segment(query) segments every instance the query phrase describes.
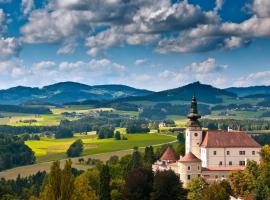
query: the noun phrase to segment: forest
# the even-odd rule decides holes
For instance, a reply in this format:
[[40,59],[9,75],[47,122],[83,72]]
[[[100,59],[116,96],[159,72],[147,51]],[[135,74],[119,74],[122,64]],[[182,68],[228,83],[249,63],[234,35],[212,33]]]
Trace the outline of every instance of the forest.
[[[260,165],[253,161],[248,161],[245,171],[234,171],[230,173],[228,180],[224,180],[212,183],[208,183],[202,178],[193,178],[189,183],[187,188],[183,188],[178,176],[172,171],[161,171],[154,174],[151,169],[152,163],[159,158],[169,145],[165,145],[155,150],[149,145],[142,153],[135,147],[132,154],[120,158],[113,156],[105,163],[96,161],[94,167],[86,171],[79,171],[73,168],[70,160],[66,161],[64,168],[60,168],[60,164],[58,160],[52,164],[50,173],[40,172],[32,176],[25,178],[18,177],[16,180],[0,180],[0,192],[1,200],[23,199],[38,200],[53,200],[57,199],[74,200],[136,200],[140,199],[149,200],[161,200],[165,199],[188,200],[229,200],[230,196],[239,197],[246,197],[251,196],[258,200],[267,200],[269,197],[269,191],[270,183],[269,179],[270,163],[270,146],[264,146],[260,154],[261,158]],[[174,149],[176,155],[181,155],[182,142]]]

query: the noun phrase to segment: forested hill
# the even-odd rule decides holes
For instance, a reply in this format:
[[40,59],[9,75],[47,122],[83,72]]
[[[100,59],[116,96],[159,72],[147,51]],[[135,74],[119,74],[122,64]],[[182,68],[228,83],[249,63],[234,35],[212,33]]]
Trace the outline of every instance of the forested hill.
[[117,100],[115,101],[143,101],[141,100],[158,102],[163,101],[163,102],[170,101],[181,100],[186,101],[190,101],[191,97],[195,94],[199,98],[201,102],[210,103],[219,103],[223,102],[223,99],[228,98],[233,98],[233,99],[237,98],[237,95],[228,91],[216,88],[210,85],[202,84],[199,82],[195,82],[185,86],[173,89],[163,91],[150,94],[146,96],[140,97],[129,97]]
[[0,104],[24,104],[30,102],[43,102],[57,104],[61,104],[69,102],[75,102],[87,100],[112,100],[117,98],[121,98],[129,96],[141,96],[150,94],[153,92],[146,90],[138,89],[123,85],[103,85],[91,86],[74,82],[62,82],[40,88],[36,88],[26,87],[20,86],[4,90],[0,90]]
[[250,87],[233,87],[225,89],[226,91],[234,93],[240,97],[248,96],[253,95],[259,95],[263,96],[266,95],[270,95],[270,86],[252,86]]

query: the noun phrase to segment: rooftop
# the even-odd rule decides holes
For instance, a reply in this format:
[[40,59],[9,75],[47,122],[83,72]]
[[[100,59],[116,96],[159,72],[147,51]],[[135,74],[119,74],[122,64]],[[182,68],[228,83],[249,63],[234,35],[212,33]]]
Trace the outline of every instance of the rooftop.
[[161,157],[160,160],[172,161],[176,161],[178,160],[175,154],[175,153],[171,147],[168,147]]
[[192,152],[188,152],[190,153],[187,153],[184,157],[180,159],[180,162],[201,162],[201,160],[195,156]]
[[218,166],[216,167],[206,167],[208,168],[203,167],[202,170],[203,171],[228,171],[239,170],[243,170],[246,168],[243,166]]
[[232,147],[230,148],[236,147],[254,148],[258,148],[262,147],[247,133],[243,132],[235,132],[217,131],[208,131],[201,145],[201,147],[214,148],[219,148]]

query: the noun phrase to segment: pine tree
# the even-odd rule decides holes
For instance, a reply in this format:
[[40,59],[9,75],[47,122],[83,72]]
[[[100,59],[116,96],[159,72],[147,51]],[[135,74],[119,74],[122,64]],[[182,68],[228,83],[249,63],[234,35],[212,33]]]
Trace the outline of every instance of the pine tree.
[[99,194],[100,200],[111,200],[110,191],[110,176],[109,169],[108,165],[104,165],[101,167],[100,178],[100,183]]
[[147,168],[151,168],[153,163],[154,163],[155,159],[154,150],[153,152],[153,147],[151,146],[145,148],[144,160],[144,164]]
[[70,200],[71,198],[74,187],[74,178],[71,171],[71,167],[72,163],[71,160],[67,160],[64,168],[62,172],[61,189],[61,200]]
[[51,200],[57,200],[60,198],[61,194],[61,174],[60,163],[59,161],[55,161],[52,165],[51,168],[50,175],[49,173],[48,183],[45,187],[45,193],[44,195],[48,197],[44,199]]
[[134,149],[131,160],[130,167],[130,171],[136,169],[140,168],[141,166],[142,168],[142,160],[140,152],[139,152],[137,147],[134,147]]

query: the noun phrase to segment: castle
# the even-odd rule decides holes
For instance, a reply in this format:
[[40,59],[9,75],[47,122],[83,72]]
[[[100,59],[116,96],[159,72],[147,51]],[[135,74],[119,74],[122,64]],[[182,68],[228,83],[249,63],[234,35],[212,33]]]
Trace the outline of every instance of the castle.
[[220,131],[220,130],[204,132],[199,121],[200,116],[197,110],[197,102],[195,97],[193,95],[190,112],[188,115],[189,121],[185,133],[185,156],[178,158],[177,159],[172,149],[169,146],[160,159],[154,163],[152,167],[154,172],[160,170],[172,170],[181,177],[179,178],[183,183],[184,187],[186,187],[188,182],[194,177],[204,177],[208,182],[224,179],[226,179],[232,170],[243,170],[248,160],[252,160],[259,162],[260,157],[259,154],[261,147],[249,134],[241,131]]

